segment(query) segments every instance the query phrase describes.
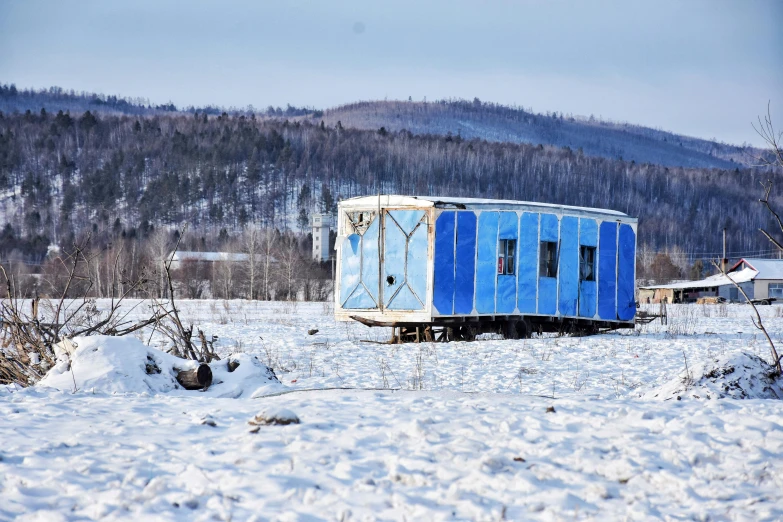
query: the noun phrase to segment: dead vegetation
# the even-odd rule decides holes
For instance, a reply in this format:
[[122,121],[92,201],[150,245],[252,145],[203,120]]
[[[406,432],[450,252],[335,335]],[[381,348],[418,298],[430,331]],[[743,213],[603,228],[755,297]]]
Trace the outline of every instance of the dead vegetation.
[[[12,384],[24,387],[37,383],[55,363],[60,352],[67,356],[67,350],[58,350],[64,341],[77,337],[94,335],[123,336],[149,328],[164,334],[171,342],[170,353],[182,358],[208,363],[219,358],[214,351],[215,335],[210,338],[200,329],[195,337],[193,325],[184,326],[176,307],[170,271],[171,258],[163,262],[169,290],[169,299],[163,300],[148,298],[130,305],[126,300],[133,295],[149,295],[148,288],[150,281],[145,271],[139,271],[131,278],[123,267],[121,250],[116,253],[112,269],[109,309],[99,310],[94,298],[87,297],[96,283],[97,254],[89,254],[90,236],[57,258],[60,271],[51,277],[58,279],[49,286],[60,289],[56,296],[23,295],[14,277],[0,264],[0,282],[3,288],[0,298],[0,385]],[[130,319],[132,313],[144,303],[151,303],[149,316],[139,319]]]

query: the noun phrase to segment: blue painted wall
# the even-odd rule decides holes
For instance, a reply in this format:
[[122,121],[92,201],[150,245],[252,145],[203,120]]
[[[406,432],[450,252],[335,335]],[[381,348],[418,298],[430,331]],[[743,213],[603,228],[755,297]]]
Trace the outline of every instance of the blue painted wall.
[[454,314],[470,314],[473,310],[475,270],[476,263],[477,219],[475,213],[471,211],[457,212],[457,225],[455,283]]
[[[583,317],[594,317],[596,313],[597,299],[597,270],[593,281],[579,279],[579,315]],[[598,230],[596,221],[592,219],[580,218],[580,246],[597,247],[598,243]],[[596,263],[595,269],[597,269],[598,258],[596,254],[595,264]]]
[[[634,292],[635,236],[632,226],[609,221],[599,224],[595,219],[564,216],[560,219],[554,214],[523,213],[517,218],[516,212],[500,211],[481,212],[448,210],[440,213],[435,222],[433,303],[437,314],[444,315],[510,313],[595,317],[607,320],[631,320],[635,313]],[[497,274],[498,242],[501,238],[517,240],[516,276]],[[558,244],[558,278],[538,277],[540,241],[549,241]],[[372,299],[372,294],[364,291],[364,284],[356,276],[353,249],[345,248],[342,279],[358,282],[356,295],[350,298],[365,307]],[[426,229],[421,227],[408,237],[407,262],[409,266],[423,266],[417,259],[426,259]],[[583,280],[580,274],[580,246],[597,248],[594,280]],[[426,290],[426,274],[422,273],[414,277],[409,273],[406,280],[411,291],[405,302],[413,297],[424,302],[420,294]],[[403,242],[386,231],[387,261],[392,267],[402,262],[390,250],[397,247]],[[344,286],[341,290],[341,300],[345,299],[347,290]],[[372,274],[367,271],[366,278],[372,285]],[[415,254],[411,247],[415,243],[420,245]]]
[[617,266],[617,222],[602,222],[599,228],[599,249],[598,272],[598,314],[601,319],[610,320],[616,320]]
[[[557,314],[557,278],[549,277],[543,277],[539,274],[538,289],[538,314],[544,314],[553,315]],[[559,224],[557,216],[553,214],[540,214],[540,242],[545,241],[559,243]]]
[[559,276],[559,314],[569,316],[576,316],[579,285],[579,221],[577,217],[565,216],[561,218],[560,231]]
[[539,243],[538,239],[539,225],[539,213],[524,213],[520,216],[519,237],[518,272],[518,308],[521,313],[536,313],[537,307],[536,299],[538,276],[538,253]]
[[455,251],[454,247],[455,227],[455,211],[443,211],[436,219],[435,226],[434,276],[433,305],[440,315],[452,315],[454,307],[455,273]]
[[499,212],[483,212],[479,215],[478,224],[478,248],[476,274],[476,291],[475,306],[478,313],[491,314],[495,312],[495,301],[497,266],[497,242]]
[[635,282],[634,266],[635,258],[635,234],[631,226],[626,224],[620,224],[618,244],[618,268],[617,291],[617,318],[620,320],[629,320],[634,317],[636,310],[634,290]]
[[[513,313],[516,307],[516,274],[497,274],[497,258],[500,252],[497,252],[499,240],[505,239],[517,241],[518,237],[518,220],[516,212],[500,212],[498,224],[498,241],[496,241],[495,270],[497,281],[497,290],[496,307],[495,311],[498,313]],[[518,257],[518,242],[514,252],[515,264]]]

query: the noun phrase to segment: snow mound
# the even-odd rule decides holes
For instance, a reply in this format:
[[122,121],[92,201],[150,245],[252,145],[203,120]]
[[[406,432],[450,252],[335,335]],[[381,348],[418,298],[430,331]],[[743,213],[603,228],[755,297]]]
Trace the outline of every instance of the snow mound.
[[[199,362],[181,359],[145,345],[138,339],[130,337],[90,336],[73,338],[74,349],[70,355],[64,350],[59,350],[57,363],[37,385],[69,392],[77,391],[108,394],[152,394],[169,393],[190,394],[199,392],[185,391],[176,380],[177,372],[198,367]],[[213,376],[212,385],[203,394],[218,397],[238,397],[246,393],[250,394],[260,387],[278,390],[282,387],[271,369],[261,363],[256,357],[246,354],[237,354],[226,360],[216,361],[210,364]],[[234,372],[229,371],[229,362],[233,362]]]
[[296,414],[289,409],[274,407],[261,412],[248,422],[249,424],[254,426],[269,425],[280,425],[299,424],[300,420]]
[[[217,361],[210,364],[213,374],[213,384],[206,393],[218,397],[237,398],[241,396],[256,397],[279,392],[284,389],[273,370],[261,362],[257,356],[244,353],[233,355],[226,360]],[[229,371],[229,363],[240,363],[233,372]]]
[[691,398],[698,399],[716,399],[721,398],[744,399],[783,399],[783,382],[775,376],[774,367],[756,355],[740,352],[711,359],[702,364],[696,365],[688,371],[684,370],[675,378],[643,394],[641,398],[664,400]]

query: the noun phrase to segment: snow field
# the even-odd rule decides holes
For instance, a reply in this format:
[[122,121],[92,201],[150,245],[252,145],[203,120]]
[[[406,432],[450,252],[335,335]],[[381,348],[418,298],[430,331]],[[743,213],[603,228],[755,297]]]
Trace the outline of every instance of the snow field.
[[[150,378],[148,374],[113,373],[112,352],[82,341],[85,356],[100,358],[81,368],[74,358],[73,371],[50,372],[50,384],[21,391],[0,387],[0,520],[636,520],[783,520],[783,402],[769,399],[716,400],[720,384],[699,379],[719,361],[750,368],[755,360],[742,351],[768,359],[767,343],[750,321],[751,309],[745,306],[670,306],[669,325],[650,324],[631,331],[584,338],[542,338],[514,341],[488,339],[471,343],[385,345],[359,342],[387,340],[390,331],[334,321],[328,304],[231,301],[182,301],[183,319],[220,338],[215,347],[222,356],[242,359],[236,377],[217,370],[218,383],[205,393],[173,390],[156,379],[135,388],[129,383]],[[783,338],[783,307],[760,307],[775,341]],[[125,341],[146,358],[149,331]],[[278,425],[252,421],[258,416],[288,418],[299,417],[301,424]],[[249,360],[271,365],[284,386],[269,383],[262,369]],[[166,347],[162,339],[153,335],[150,347]],[[737,373],[754,383],[753,368]],[[169,362],[159,355],[164,377]]]
[[[496,520],[639,520],[662,519],[723,520],[780,520],[783,514],[779,491],[783,484],[783,413],[775,400],[651,402],[631,400],[552,400],[513,395],[394,391],[342,391],[298,392],[255,400],[209,399],[198,397],[110,397],[35,391],[17,394],[0,404],[4,445],[0,453],[0,519],[49,519],[52,512],[71,520]],[[255,434],[247,421],[271,404],[294,411],[302,424],[260,426]],[[203,422],[208,415],[215,427]]]
[[[258,356],[262,362],[273,368],[283,384],[296,389],[336,387],[503,393],[582,398],[611,398],[638,397],[646,391],[686,372],[686,362],[689,368],[717,357],[742,351],[769,358],[767,341],[750,320],[752,310],[746,305],[670,305],[668,325],[657,322],[612,334],[579,338],[551,337],[513,341],[485,340],[473,342],[388,345],[360,342],[364,340],[385,341],[390,338],[390,329],[366,327],[354,322],[335,322],[328,303],[282,303],[235,301],[181,301],[186,321],[201,325],[207,335],[219,335],[218,353],[248,352]],[[783,306],[759,307],[774,340],[783,339]],[[307,335],[308,329],[318,329],[317,335]],[[657,311],[658,305],[649,305],[649,311]],[[140,336],[146,344],[149,335]]]

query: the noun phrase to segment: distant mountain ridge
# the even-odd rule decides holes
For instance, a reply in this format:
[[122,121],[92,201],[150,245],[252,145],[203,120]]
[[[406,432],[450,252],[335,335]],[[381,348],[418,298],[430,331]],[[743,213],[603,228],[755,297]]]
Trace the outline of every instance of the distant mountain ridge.
[[407,130],[415,134],[455,135],[467,140],[475,138],[491,141],[550,145],[580,150],[586,155],[668,166],[728,169],[752,164],[762,151],[751,147],[731,145],[626,123],[617,123],[588,118],[577,118],[557,113],[537,114],[518,108],[483,102],[477,99],[472,102],[461,100],[428,102],[394,101],[372,101],[352,103],[324,111],[324,120],[330,127],[340,122],[342,126],[363,129]]
[[332,128],[339,122],[344,127],[365,130],[408,131],[414,134],[450,135],[458,139],[479,139],[495,142],[538,144],[570,149],[591,156],[673,167],[731,169],[752,165],[763,151],[747,146],[739,146],[691,137],[638,125],[565,115],[558,113],[539,114],[520,108],[473,100],[444,100],[432,102],[392,101],[362,101],[324,110],[288,106],[284,109],[270,106],[264,109],[210,106],[178,108],[172,103],[155,105],[143,98],[130,98],[64,90],[58,87],[19,90],[12,84],[0,84],[0,111],[7,113],[39,112],[43,108],[51,113],[60,110],[82,113],[88,110],[93,112],[142,116],[195,112],[218,115],[224,112],[234,115],[243,114],[275,119],[308,120],[317,124],[323,121]]

